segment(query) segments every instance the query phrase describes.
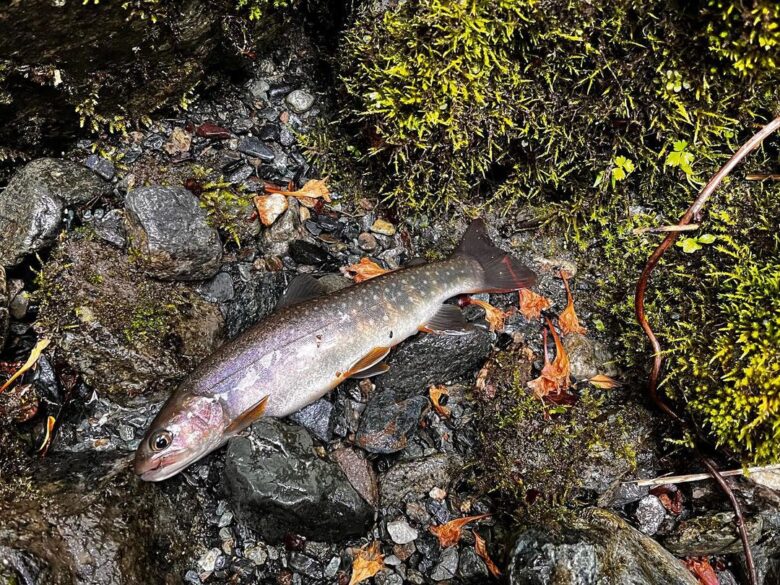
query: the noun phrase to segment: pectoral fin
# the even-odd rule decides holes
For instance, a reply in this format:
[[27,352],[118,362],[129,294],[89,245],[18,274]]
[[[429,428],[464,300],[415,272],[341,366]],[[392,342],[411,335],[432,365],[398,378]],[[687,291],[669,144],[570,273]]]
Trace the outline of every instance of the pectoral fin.
[[[378,346],[374,348],[365,356],[353,365],[343,376],[343,378],[353,377],[358,378],[369,377],[387,371],[387,366],[379,363],[387,356],[391,348]],[[385,370],[380,370],[383,365]]]
[[237,434],[261,418],[267,406],[268,396],[265,396],[255,405],[243,413],[232,422],[225,430],[225,434]]
[[380,362],[361,371],[351,375],[350,377],[357,379],[361,379],[368,378],[385,373],[390,369],[388,365],[384,362]]
[[444,304],[436,314],[419,328],[419,330],[428,333],[434,332],[455,335],[461,335],[470,333],[473,329],[473,325],[466,320],[460,308],[454,305]]

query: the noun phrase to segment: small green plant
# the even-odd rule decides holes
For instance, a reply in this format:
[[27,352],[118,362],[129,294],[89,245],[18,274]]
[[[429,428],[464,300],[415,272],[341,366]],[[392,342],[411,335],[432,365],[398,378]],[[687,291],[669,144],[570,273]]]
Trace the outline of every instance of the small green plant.
[[672,151],[666,156],[664,165],[678,168],[684,172],[686,177],[690,180],[695,176],[692,167],[695,158],[693,154],[688,151],[688,142],[684,140],[679,140],[674,142]]
[[[241,222],[247,218],[247,210],[252,199],[244,193],[242,187],[234,185],[220,177],[218,180],[205,182],[202,186],[202,192],[200,196],[200,206],[205,210],[209,220],[213,226],[229,235],[236,245],[240,246],[241,237],[244,231]],[[208,170],[201,168],[195,174],[208,174]]]
[[259,20],[269,8],[282,8],[290,6],[292,0],[235,0],[237,10],[246,13],[250,20]]
[[690,254],[702,249],[702,245],[709,245],[715,242],[717,238],[712,234],[704,234],[700,236],[684,237],[679,239],[676,243],[677,246],[681,248],[683,252]]

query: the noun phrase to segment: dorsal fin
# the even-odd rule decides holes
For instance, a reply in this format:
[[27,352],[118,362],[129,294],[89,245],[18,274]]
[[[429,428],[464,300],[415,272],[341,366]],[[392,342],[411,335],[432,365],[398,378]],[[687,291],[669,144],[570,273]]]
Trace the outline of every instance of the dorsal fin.
[[460,308],[454,305],[444,304],[435,315],[420,327],[420,331],[443,333],[454,335],[460,335],[470,333],[473,329],[473,325],[466,320]]
[[276,310],[322,296],[327,293],[326,287],[315,278],[306,274],[296,275],[290,283],[285,292],[279,300],[276,306]]
[[225,434],[230,435],[237,434],[261,418],[267,406],[268,396],[264,396],[259,402],[236,418],[225,430]]
[[406,263],[405,267],[410,267],[423,265],[429,263],[423,258],[419,257],[415,257],[410,260]]

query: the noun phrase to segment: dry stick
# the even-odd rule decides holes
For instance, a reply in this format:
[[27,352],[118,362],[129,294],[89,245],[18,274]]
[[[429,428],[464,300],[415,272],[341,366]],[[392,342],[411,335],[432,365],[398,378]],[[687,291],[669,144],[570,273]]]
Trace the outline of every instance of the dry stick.
[[[648,391],[653,401],[659,408],[683,427],[687,426],[684,420],[667,405],[658,394],[658,385],[663,358],[661,346],[648,321],[644,305],[647,287],[650,276],[663,255],[678,237],[680,232],[670,232],[648,259],[637,284],[635,299],[635,309],[637,320],[647,336],[653,349],[653,365],[649,376]],[[745,157],[762,143],[765,138],[780,128],[780,116],[766,125],[741,147],[717,173],[707,183],[693,203],[678,222],[680,226],[690,224],[692,220],[699,223],[702,208],[723,180]],[[753,585],[757,583],[755,566],[741,509],[733,492],[716,468],[713,462],[697,450],[703,464],[728,497],[735,512],[735,523],[743,545],[749,581]]]
[[[678,484],[712,479],[711,473],[695,473],[691,474],[662,476],[650,479],[633,480],[622,482],[626,484],[634,484],[639,487],[657,486],[669,484]],[[752,467],[745,469],[735,469],[719,472],[722,477],[742,476],[748,474],[780,471],[780,464]]]

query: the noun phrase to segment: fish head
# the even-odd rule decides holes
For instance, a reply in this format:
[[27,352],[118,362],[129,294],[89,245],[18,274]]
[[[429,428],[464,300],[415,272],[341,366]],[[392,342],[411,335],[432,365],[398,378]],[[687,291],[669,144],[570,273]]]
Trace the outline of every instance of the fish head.
[[188,466],[222,445],[226,440],[225,430],[227,426],[227,418],[221,401],[215,396],[206,396],[177,392],[163,407],[149,427],[136,452],[134,467],[136,474],[146,481],[160,481],[175,475]]

